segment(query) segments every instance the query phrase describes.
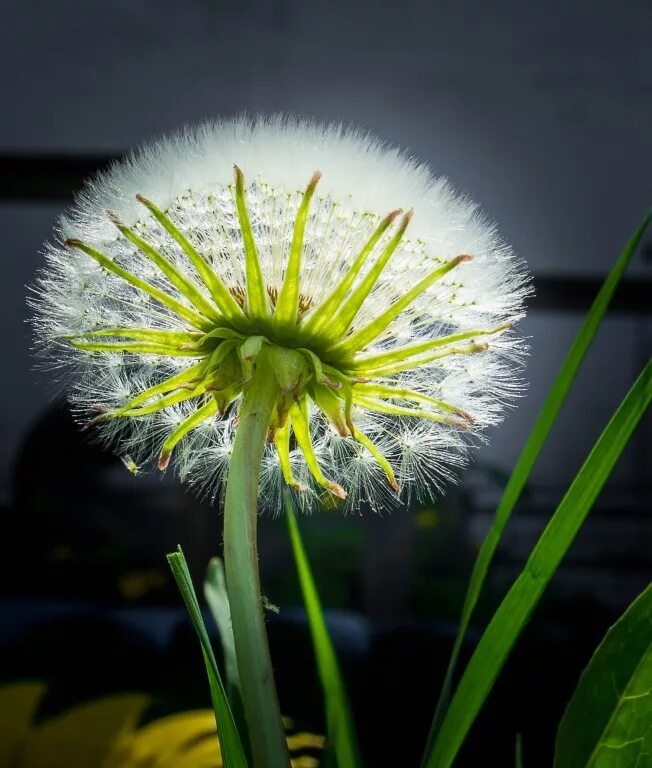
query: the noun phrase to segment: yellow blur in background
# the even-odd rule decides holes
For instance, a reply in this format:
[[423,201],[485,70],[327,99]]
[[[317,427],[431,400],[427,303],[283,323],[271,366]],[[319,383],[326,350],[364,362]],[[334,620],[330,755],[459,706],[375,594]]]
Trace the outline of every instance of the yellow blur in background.
[[[221,768],[222,764],[213,711],[197,710],[176,713],[141,725],[145,712],[152,703],[151,697],[143,694],[115,695],[81,704],[45,720],[38,719],[39,705],[48,687],[41,682],[25,682],[0,687],[0,768],[129,768]],[[293,768],[318,768],[319,762],[316,757],[302,753],[308,750],[321,750],[324,745],[324,737],[304,732],[287,735]]]

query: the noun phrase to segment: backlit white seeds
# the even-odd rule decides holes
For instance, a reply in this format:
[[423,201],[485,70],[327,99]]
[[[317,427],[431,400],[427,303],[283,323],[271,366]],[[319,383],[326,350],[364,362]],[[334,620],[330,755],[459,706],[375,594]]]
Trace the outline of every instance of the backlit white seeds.
[[[163,470],[173,461],[180,475],[212,494],[225,477],[241,394],[262,362],[275,375],[279,393],[270,422],[262,475],[264,503],[276,509],[282,484],[288,484],[304,502],[314,492],[381,507],[401,494],[434,490],[464,460],[469,436],[500,419],[503,404],[519,391],[513,371],[522,347],[511,326],[520,317],[529,282],[518,261],[472,205],[398,153],[351,132],[293,122],[221,123],[145,151],[89,188],[72,218],[62,220],[59,240],[48,248],[48,263],[36,287],[37,331],[57,364],[73,367],[71,397],[80,416],[138,466],[154,461]],[[320,169],[296,180],[309,162]],[[384,199],[390,212],[376,207]]]

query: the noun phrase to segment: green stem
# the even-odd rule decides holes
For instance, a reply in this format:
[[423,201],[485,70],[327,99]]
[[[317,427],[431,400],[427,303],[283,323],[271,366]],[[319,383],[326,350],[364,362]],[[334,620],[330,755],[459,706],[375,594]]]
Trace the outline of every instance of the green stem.
[[258,488],[261,460],[267,435],[269,421],[279,387],[270,366],[265,365],[265,349],[259,353],[253,377],[244,392],[228,474],[224,519],[224,552],[226,577],[242,696],[254,760],[255,768],[289,768],[289,758],[274,681],[261,598],[256,537]]

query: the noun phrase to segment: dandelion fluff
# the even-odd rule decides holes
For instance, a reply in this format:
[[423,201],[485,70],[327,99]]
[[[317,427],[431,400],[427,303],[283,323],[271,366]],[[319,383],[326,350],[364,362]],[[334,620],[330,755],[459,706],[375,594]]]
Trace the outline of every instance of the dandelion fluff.
[[525,347],[514,329],[530,289],[527,270],[476,205],[403,152],[357,130],[278,117],[271,119],[242,119],[205,124],[139,150],[87,184],[45,248],[46,263],[31,294],[38,344],[67,385],[75,414],[108,443],[143,466],[174,467],[181,479],[214,498],[226,478],[241,398],[256,365],[265,363],[278,382],[278,395],[261,470],[261,500],[269,509],[278,510],[283,488],[290,484],[301,508],[328,494],[347,499],[349,509],[365,503],[377,509],[442,490],[466,461],[469,448],[521,393],[520,371]]

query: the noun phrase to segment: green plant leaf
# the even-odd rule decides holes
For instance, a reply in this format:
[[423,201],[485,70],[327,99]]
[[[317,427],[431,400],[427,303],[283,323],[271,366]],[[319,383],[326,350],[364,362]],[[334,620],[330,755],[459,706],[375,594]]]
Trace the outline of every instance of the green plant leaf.
[[284,503],[289,532],[303,596],[309,622],[319,675],[323,691],[327,725],[328,748],[333,751],[339,768],[354,768],[362,763],[349,702],[334,648],[329,636],[316,587],[299,529],[289,493],[284,491]]
[[449,768],[492,687],[502,667],[543,592],[573,540],[636,426],[646,411],[652,399],[652,361],[648,363],[604,430],[539,539],[523,570],[501,603],[481,638],[447,710],[432,750],[428,753],[425,763],[428,768]]
[[456,638],[431,727],[426,754],[430,751],[450,698],[453,676],[469,623],[482,589],[489,567],[506,525],[552,428],[595,336],[618,285],[652,218],[651,211],[645,217],[621,253],[590,308],[540,411],[533,428],[506,486],[490,529],[477,555],[464,602]]
[[231,621],[231,614],[226,584],[224,565],[220,558],[214,557],[209,562],[204,583],[204,596],[218,628],[223,653],[226,684],[226,693],[237,728],[241,736],[245,750],[249,754],[248,745],[246,739],[246,724],[243,705],[241,696],[234,636]]
[[619,620],[609,630],[583,673],[561,721],[557,736],[554,766],[558,768],[615,768],[628,766],[641,768],[652,763],[652,584],[633,602]]
[[519,732],[516,736],[515,745],[515,768],[524,768],[523,763],[522,735]]
[[200,642],[208,677],[218,736],[225,768],[247,768],[247,763],[242,745],[226,695],[209,638],[203,620],[186,561],[181,548],[179,546],[177,552],[168,554],[167,558]]

